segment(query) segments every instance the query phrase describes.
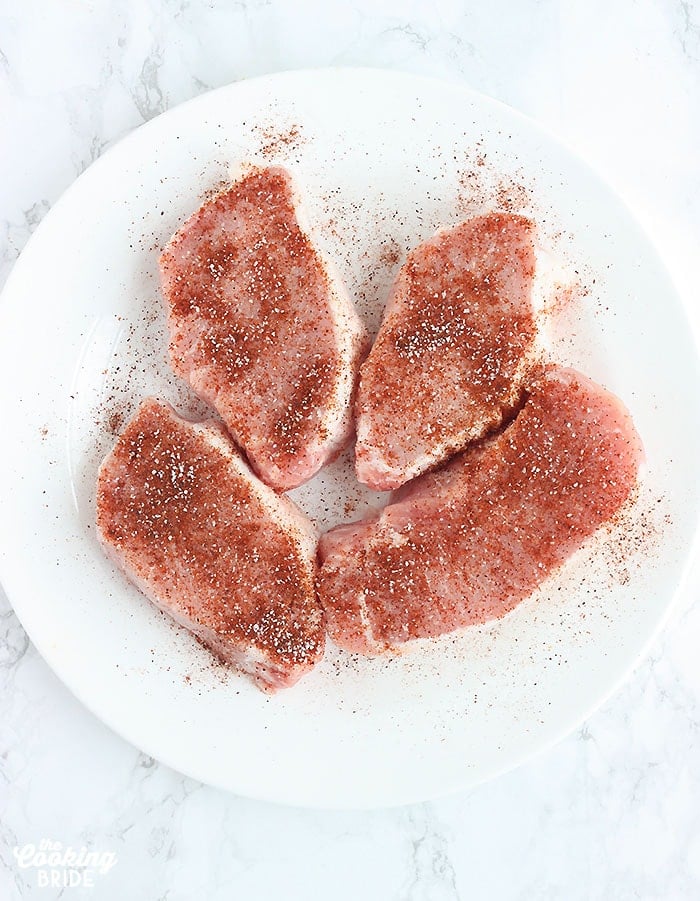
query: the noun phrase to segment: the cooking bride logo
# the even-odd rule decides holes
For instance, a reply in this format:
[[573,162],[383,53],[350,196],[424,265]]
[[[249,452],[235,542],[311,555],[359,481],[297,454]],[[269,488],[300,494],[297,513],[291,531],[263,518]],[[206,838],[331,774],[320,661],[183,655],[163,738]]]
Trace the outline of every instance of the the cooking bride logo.
[[36,873],[36,884],[40,887],[94,887],[96,876],[106,875],[118,861],[115,852],[90,850],[86,847],[74,848],[70,846],[64,847],[61,842],[42,839],[38,845],[28,844],[12,849],[20,869],[34,869]]

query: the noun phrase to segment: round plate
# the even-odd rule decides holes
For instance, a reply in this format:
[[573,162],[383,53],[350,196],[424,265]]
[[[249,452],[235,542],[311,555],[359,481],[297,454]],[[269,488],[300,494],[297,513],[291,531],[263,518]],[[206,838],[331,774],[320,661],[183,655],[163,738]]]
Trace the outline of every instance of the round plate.
[[[699,372],[690,329],[668,274],[626,207],[594,173],[536,125],[513,111],[462,87],[385,71],[343,69],[286,73],[230,85],[189,102],[139,128],[86,171],[54,207],[28,244],[5,287],[0,317],[0,372],[5,439],[0,446],[0,573],[17,615],[49,664],[86,706],[134,745],[190,776],[253,797],[313,806],[367,807],[421,800],[476,783],[514,765],[577,725],[621,681],[648,646],[679,586],[695,533],[700,486]],[[409,648],[396,658],[358,659],[330,647],[322,664],[294,688],[266,698],[243,677],[220,667],[184,632],[158,613],[103,556],[94,537],[94,489],[97,466],[140,399],[149,392],[164,396],[185,412],[203,410],[168,370],[164,318],[157,274],[158,250],[201,200],[248,164],[285,164],[297,179],[314,237],[340,268],[369,326],[376,329],[391,280],[410,246],[473,213],[496,208],[521,211],[537,220],[540,249],[539,303],[551,354],[601,382],[627,402],[646,446],[647,464],[638,495],[616,524],[601,531],[560,573],[503,620]],[[293,495],[323,526],[358,516],[379,498],[355,487],[349,454]]]

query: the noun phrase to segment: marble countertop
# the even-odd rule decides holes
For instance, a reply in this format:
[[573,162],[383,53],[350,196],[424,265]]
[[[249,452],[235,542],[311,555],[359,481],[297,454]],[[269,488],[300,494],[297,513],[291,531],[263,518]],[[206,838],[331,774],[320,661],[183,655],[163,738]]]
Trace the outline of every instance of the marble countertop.
[[[698,565],[669,625],[629,683],[576,733],[521,768],[467,794],[396,810],[333,813],[283,808],[229,796],[180,776],[117,738],[74,699],[37,655],[0,590],[0,897],[139,899],[373,899],[409,901],[491,899],[692,899],[700,897],[700,630]],[[329,65],[383,66],[463,81],[535,117],[565,139],[612,182],[635,209],[670,265],[700,333],[700,6],[697,0],[494,1],[351,0],[343,4],[317,0],[210,0],[0,0],[0,160],[0,283],[4,280],[27,238],[63,190],[112,142],[159,112],[208,89],[251,75],[290,68]],[[95,887],[38,888],[35,868],[19,866],[12,849],[46,841],[113,854],[110,871],[95,875]]]

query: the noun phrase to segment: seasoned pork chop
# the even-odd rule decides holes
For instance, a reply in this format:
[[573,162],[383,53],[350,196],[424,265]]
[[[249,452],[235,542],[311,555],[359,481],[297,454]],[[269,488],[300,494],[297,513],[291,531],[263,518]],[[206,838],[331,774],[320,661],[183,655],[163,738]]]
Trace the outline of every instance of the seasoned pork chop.
[[553,368],[534,386],[516,420],[498,435],[454,458],[442,470],[425,475],[403,488],[377,518],[340,527],[322,536],[320,550],[319,596],[327,616],[329,634],[342,648],[370,655],[414,638],[435,636],[504,615],[534,590],[619,509],[634,487],[643,449],[630,417],[618,399],[575,371]]
[[347,292],[299,224],[291,178],[282,168],[273,167],[253,172],[207,202],[179,229],[161,255],[161,277],[169,313],[171,363],[177,374],[187,380],[197,394],[216,409],[260,478],[275,489],[288,490],[308,480],[349,441],[352,431],[351,405],[357,369],[367,339]]
[[531,298],[535,264],[531,221],[519,215],[494,214],[472,219],[451,230],[442,232],[413,250],[397,276],[377,339],[361,369],[356,409],[356,469],[359,480],[377,490],[394,489],[449,457],[500,424],[505,414],[516,405],[536,334]]
[[221,427],[214,422],[193,423],[179,418],[169,406],[151,398],[144,402],[100,468],[97,491],[97,528],[105,549],[152,602],[199,638],[217,657],[249,674],[260,688],[270,691],[293,684],[321,658],[324,650],[324,621],[313,587],[317,536],[311,522],[286,498],[281,498],[256,478]]

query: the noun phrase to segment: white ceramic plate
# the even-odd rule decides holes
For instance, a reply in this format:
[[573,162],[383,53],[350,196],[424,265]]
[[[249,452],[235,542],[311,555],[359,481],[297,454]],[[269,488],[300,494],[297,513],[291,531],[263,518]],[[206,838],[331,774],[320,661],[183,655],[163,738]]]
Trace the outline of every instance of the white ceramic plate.
[[[424,799],[473,784],[512,766],[577,725],[628,673],[656,633],[678,588],[695,531],[700,483],[699,374],[688,323],[663,265],[623,204],[594,173],[534,124],[512,110],[461,87],[379,70],[330,70],[287,73],[231,85],[198,98],[142,126],[87,170],[56,205],[28,244],[7,285],[0,312],[0,379],[5,437],[0,446],[0,569],[4,586],[25,628],[52,668],[93,712],[143,751],[198,779],[248,796],[315,806],[366,807]],[[394,659],[357,660],[330,647],[322,665],[293,689],[270,698],[219,666],[186,634],[157,613],[103,557],[94,538],[93,493],[97,464],[142,395],[156,392],[188,411],[199,407],[167,369],[164,321],[157,279],[157,250],[208,192],[245,164],[272,162],[286,164],[297,178],[316,237],[337,262],[370,326],[376,327],[391,278],[408,247],[474,211],[503,207],[521,210],[537,219],[540,230],[543,302],[559,299],[546,318],[552,354],[604,383],[628,403],[645,444],[649,464],[637,501],[616,528],[602,532],[555,579],[503,620],[415,648]],[[378,498],[355,489],[347,456],[294,495],[323,526],[357,515]]]

